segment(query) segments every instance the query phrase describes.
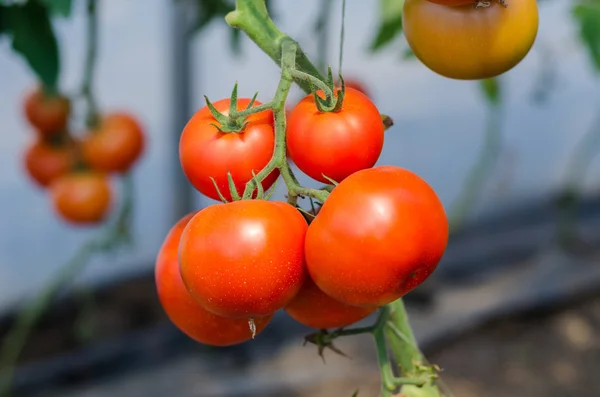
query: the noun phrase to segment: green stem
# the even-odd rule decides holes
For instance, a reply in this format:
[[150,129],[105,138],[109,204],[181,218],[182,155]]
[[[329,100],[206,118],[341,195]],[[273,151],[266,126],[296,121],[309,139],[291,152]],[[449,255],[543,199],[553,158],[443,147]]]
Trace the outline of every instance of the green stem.
[[321,4],[315,25],[315,34],[317,42],[317,61],[318,69],[323,73],[327,73],[327,59],[329,44],[328,24],[330,19],[333,4],[333,0],[321,0]]
[[98,19],[96,10],[97,6],[97,0],[88,0],[87,5],[87,14],[88,18],[87,29],[87,50],[82,88],[82,93],[87,103],[87,108],[86,123],[88,127],[92,128],[98,124],[98,108],[95,99],[92,86],[97,56],[98,34]]
[[324,91],[326,95],[326,100],[332,100],[333,92],[329,86],[323,81],[307,73],[297,70],[292,70],[292,76],[297,80],[306,81]]
[[[264,0],[236,0],[236,9],[225,16],[225,19],[228,24],[245,32],[248,37],[253,41],[272,59],[279,65],[281,65],[282,49],[282,42],[285,40],[293,40],[287,35],[280,31],[269,16]],[[310,61],[303,52],[298,44],[294,41],[297,46],[297,51],[295,59],[295,69],[303,71],[324,81],[325,79],[314,65]],[[300,80],[295,81],[306,93],[310,93],[310,87],[307,81]]]
[[562,205],[559,210],[558,233],[559,239],[563,245],[568,245],[573,242],[580,240],[575,227],[577,216],[577,209],[580,198],[580,190],[584,182],[590,166],[594,159],[598,154],[600,147],[600,115],[598,115],[584,136],[580,139],[575,148],[570,156],[567,171],[566,178],[563,189],[563,194],[568,195],[569,200]]
[[19,314],[4,341],[0,353],[0,397],[6,397],[10,396],[15,365],[30,334],[40,317],[49,306],[55,297],[67,287],[81,272],[94,254],[111,251],[117,248],[123,243],[127,242],[132,210],[132,184],[129,174],[124,178],[124,200],[116,217],[103,234],[92,239],[79,248],[75,255],[61,267],[58,273]]
[[265,168],[260,171],[253,180],[247,183],[243,196],[244,200],[251,197],[252,193],[263,180],[276,169],[279,169],[288,189],[290,197],[305,196],[312,197],[322,201],[326,199],[329,193],[324,191],[302,187],[295,177],[287,161],[286,144],[286,124],[285,103],[291,87],[296,64],[297,44],[291,39],[285,39],[282,41],[281,72],[281,77],[274,98],[271,102],[271,107],[274,113],[275,136],[274,153],[271,159]]
[[[408,316],[402,298],[388,305],[390,309],[390,314],[389,319],[386,325],[386,330],[390,344],[394,357],[397,362],[404,377],[411,379],[419,379],[423,380],[423,375],[431,369],[420,350],[409,322]],[[433,381],[419,384],[405,384],[401,390],[403,397],[440,397],[443,395],[437,385]]]
[[498,105],[490,104],[485,132],[484,142],[477,161],[471,168],[464,184],[463,188],[458,197],[453,204],[449,212],[450,233],[453,233],[460,228],[474,207],[481,192],[483,186],[494,166],[500,153],[501,147],[501,107]]

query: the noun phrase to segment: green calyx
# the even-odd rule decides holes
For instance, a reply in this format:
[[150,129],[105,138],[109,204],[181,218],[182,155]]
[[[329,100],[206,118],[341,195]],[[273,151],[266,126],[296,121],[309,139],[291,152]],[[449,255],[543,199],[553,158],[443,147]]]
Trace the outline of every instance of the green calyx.
[[238,85],[236,81],[230,99],[230,104],[228,114],[225,115],[217,110],[208,98],[205,96],[206,103],[211,113],[218,123],[212,123],[213,126],[223,133],[242,133],[245,129],[248,123],[245,117],[263,110],[263,107],[252,109],[255,103],[258,93],[256,93],[243,112],[238,112],[237,108],[238,104]]
[[[296,70],[292,70],[292,76],[296,79],[306,80],[309,84],[310,90],[314,98],[317,109],[321,112],[339,112],[342,108],[345,95],[345,85],[343,77],[339,75],[341,85],[340,89],[336,89],[331,68],[332,67],[328,67],[328,75],[326,81],[323,81],[316,77],[306,73]],[[326,96],[323,98],[318,92],[320,89]]]

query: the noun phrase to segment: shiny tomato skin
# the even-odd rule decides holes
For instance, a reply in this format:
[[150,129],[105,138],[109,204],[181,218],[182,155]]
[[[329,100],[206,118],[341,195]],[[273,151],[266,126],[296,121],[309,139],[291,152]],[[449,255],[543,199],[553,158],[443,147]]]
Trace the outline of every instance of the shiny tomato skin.
[[66,129],[71,108],[70,100],[66,97],[61,95],[50,96],[44,93],[41,87],[36,87],[35,89],[27,93],[24,102],[24,113],[27,120],[38,132],[42,136],[52,136],[62,132]]
[[423,282],[434,271],[442,257],[448,241],[448,221],[442,204],[433,189],[419,176],[408,170],[393,166],[382,166],[354,173],[334,189],[309,227],[305,247],[306,261],[310,276],[321,290],[336,300],[351,305],[365,307],[379,307],[400,298]]
[[351,306],[338,301],[332,298],[327,295],[317,287],[309,276],[296,296],[284,309],[293,319],[306,326],[317,329],[327,329],[347,327],[365,318],[375,311],[377,308]]
[[99,223],[105,219],[108,214],[112,201],[112,191],[109,179],[105,174],[92,171],[80,171],[69,173],[55,180],[50,186],[51,195],[55,211],[65,220],[70,223],[83,225]]
[[323,183],[330,183],[324,175],[335,181],[339,182],[358,170],[372,167],[377,161],[383,148],[384,136],[384,129],[378,109],[368,97],[359,91],[352,88],[347,88],[342,109],[338,112],[318,112],[313,95],[308,95],[297,104],[290,115],[287,126],[287,145],[290,156],[299,169],[312,178]]
[[[228,201],[232,200],[228,184],[227,172],[230,172],[235,183],[238,194],[242,195],[246,183],[253,178],[252,171],[257,174],[269,163],[274,151],[274,121],[272,111],[268,110],[251,115],[245,120],[249,123],[241,133],[222,133],[213,124],[220,125],[206,106],[195,113],[184,128],[180,138],[179,149],[180,159],[183,170],[190,182],[198,191],[206,196],[215,200],[220,200],[211,178],[215,179],[219,190]],[[230,102],[228,98],[213,103],[214,107],[227,116]],[[265,190],[271,187],[279,175],[279,171],[275,169],[262,183]],[[246,108],[251,100],[247,98],[238,98],[238,111]],[[254,106],[259,106],[260,102],[256,101]]]
[[94,129],[88,132],[82,143],[82,151],[84,159],[89,166],[94,169],[101,172],[116,173],[122,173],[127,172],[143,153],[145,146],[145,136],[141,125],[134,117],[126,113],[119,112],[108,114],[101,118],[98,126]]
[[[191,338],[200,343],[215,346],[227,346],[242,343],[252,338],[252,336],[247,319],[233,319],[218,316],[204,309],[188,292],[181,277],[178,259],[178,249],[181,236],[186,225],[196,213],[191,213],[179,220],[168,233],[157,256],[155,268],[155,281],[160,302],[165,312],[174,325]],[[256,334],[260,333],[271,321],[272,315],[254,319],[256,327]]]
[[71,144],[58,145],[54,145],[44,141],[45,140],[39,138],[26,148],[24,155],[24,166],[27,173],[36,184],[41,187],[47,187],[56,179],[68,173],[72,170],[76,163],[76,159],[74,150]]
[[443,76],[454,79],[469,80],[491,78],[507,72],[523,60],[533,45],[537,35],[539,20],[536,0],[506,0],[508,7],[504,7],[494,0],[488,7],[475,8],[472,4],[451,7],[434,3],[428,0],[406,0],[403,13],[403,28],[407,41],[415,55],[426,67]]
[[204,308],[217,315],[234,318],[248,318],[269,315],[284,307],[299,291],[307,275],[304,257],[304,241],[308,224],[299,211],[287,203],[258,200],[244,200],[206,207],[193,217],[186,227],[180,242],[180,264],[182,277],[187,288],[194,297]]

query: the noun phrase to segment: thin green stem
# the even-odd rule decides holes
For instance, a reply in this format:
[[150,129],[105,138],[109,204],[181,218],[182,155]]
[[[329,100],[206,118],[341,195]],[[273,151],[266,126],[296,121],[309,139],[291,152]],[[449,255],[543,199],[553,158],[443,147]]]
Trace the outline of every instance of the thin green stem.
[[569,198],[560,206],[559,211],[558,233],[561,243],[568,245],[574,242],[578,242],[579,237],[575,227],[577,216],[577,209],[580,199],[580,190],[583,185],[591,164],[598,154],[600,147],[600,113],[595,118],[585,135],[580,139],[569,158],[565,181],[562,194]]
[[307,73],[297,70],[292,70],[292,75],[296,80],[300,80],[310,82],[314,86],[324,91],[328,101],[333,97],[333,92],[329,86],[323,81]]
[[462,190],[450,209],[449,213],[450,233],[453,233],[461,227],[477,202],[483,186],[494,166],[500,153],[502,145],[501,135],[502,127],[501,119],[502,121],[501,107],[497,104],[490,104],[486,124],[484,142],[476,162],[471,168],[463,186]]
[[58,273],[19,314],[3,343],[0,353],[0,397],[6,397],[10,396],[15,365],[24,347],[31,332],[40,318],[56,296],[66,288],[81,272],[94,254],[111,251],[117,248],[122,244],[128,242],[132,211],[133,189],[130,176],[126,175],[124,181],[124,196],[122,204],[115,219],[102,234],[90,240],[78,249],[72,258],[61,267]]
[[345,26],[346,4],[346,0],[342,0],[342,10],[341,23],[340,38],[339,53],[338,74],[342,75],[343,57],[344,48],[345,34]]
[[[248,37],[272,59],[279,65],[281,65],[282,49],[282,42],[285,40],[293,40],[287,35],[280,31],[269,16],[264,0],[236,0],[236,6],[235,10],[226,15],[225,19],[228,24],[245,32]],[[310,61],[306,56],[298,44],[294,41],[297,46],[295,61],[295,69],[303,71],[322,80],[325,80],[319,71]],[[310,93],[310,87],[307,81],[301,80],[296,80],[296,82],[306,93]]]
[[240,111],[231,112],[229,116],[238,119],[242,119],[247,117],[253,114],[259,113],[266,110],[272,109],[274,105],[274,101],[269,101],[269,102]]
[[317,42],[317,65],[322,74],[327,72],[327,59],[329,44],[328,24],[330,20],[333,3],[333,0],[321,0],[319,11],[315,25],[315,34]]
[[88,127],[92,128],[98,124],[98,108],[93,91],[93,81],[97,56],[98,34],[97,0],[87,0],[87,51],[85,60],[84,73],[82,88],[82,93],[87,103],[87,108],[86,123]]
[[282,40],[281,77],[274,98],[271,102],[274,115],[275,138],[274,153],[267,166],[263,169],[250,181],[246,185],[244,193],[242,197],[245,199],[251,198],[253,192],[257,187],[257,182],[261,182],[276,169],[279,169],[288,189],[288,193],[290,197],[306,196],[315,198],[322,201],[326,199],[329,193],[324,191],[302,187],[295,177],[287,161],[286,144],[286,124],[285,103],[291,87],[293,80],[294,69],[296,64],[295,59],[297,52],[297,44],[291,39]]
[[386,325],[386,330],[391,349],[394,357],[400,368],[403,377],[411,379],[421,379],[421,384],[405,384],[401,390],[404,397],[440,397],[443,395],[437,385],[434,382],[422,382],[428,378],[434,379],[433,367],[429,366],[420,350],[409,322],[408,316],[402,298],[388,305],[390,309],[390,315],[389,320]]

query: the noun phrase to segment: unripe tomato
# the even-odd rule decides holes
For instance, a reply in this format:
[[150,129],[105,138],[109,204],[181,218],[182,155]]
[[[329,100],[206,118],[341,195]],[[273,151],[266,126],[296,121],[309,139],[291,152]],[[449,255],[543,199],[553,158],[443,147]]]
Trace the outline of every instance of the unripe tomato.
[[55,145],[47,142],[39,138],[28,146],[24,154],[24,163],[25,169],[32,180],[42,187],[47,187],[56,179],[68,173],[75,165],[76,159],[72,144],[67,144]]
[[438,74],[451,78],[467,80],[491,78],[508,71],[521,62],[531,49],[537,35],[538,27],[538,9],[536,0],[506,0],[508,7],[504,7],[496,1],[491,1],[489,6],[476,8],[472,4],[452,7],[436,4],[428,0],[406,0],[402,17],[405,36],[416,57],[426,66]]
[[224,204],[218,204],[204,208],[190,220],[183,233],[180,244],[180,262],[182,278],[188,290],[203,307],[217,315],[234,318],[249,318],[269,315],[282,308],[297,294],[306,277],[306,268],[304,258],[304,241],[308,225],[300,212],[287,203],[258,200],[245,200]]
[[384,129],[379,111],[367,96],[352,88],[346,88],[342,109],[337,112],[321,112],[317,109],[313,95],[308,95],[297,104],[290,115],[287,126],[287,144],[290,156],[299,169],[312,178],[323,183],[331,183],[324,175],[339,183],[353,173],[363,169],[372,167],[377,161],[383,148],[384,136]]
[[357,172],[346,179],[333,190],[308,229],[305,248],[307,266],[311,277],[318,287],[329,296],[346,304],[364,307],[379,307],[398,299],[419,285],[434,271],[442,257],[448,241],[448,221],[442,204],[433,189],[419,176],[408,170],[393,166],[382,166]]
[[351,306],[338,301],[332,298],[327,295],[317,287],[309,276],[294,299],[285,307],[285,311],[294,319],[303,325],[314,328],[319,329],[342,328],[353,324],[365,318],[376,310],[376,308]]
[[63,176],[54,181],[51,185],[51,195],[56,212],[64,219],[69,222],[75,224],[89,224],[98,223],[104,220],[109,211],[112,199],[112,191],[109,179],[105,174],[91,171],[81,171],[69,173]]
[[[246,119],[247,123],[246,127],[239,133],[233,132],[229,133],[221,132],[214,126],[219,124],[207,107],[202,107],[189,121],[185,127],[180,138],[179,151],[181,164],[185,174],[194,187],[204,195],[215,200],[221,200],[210,177],[214,178],[219,190],[229,202],[232,198],[229,190],[227,173],[231,173],[238,194],[243,194],[246,183],[253,178],[252,171],[257,174],[269,163],[274,151],[274,121],[272,111],[268,110],[251,115]],[[279,176],[279,170],[274,170],[262,183],[264,190],[269,189]],[[224,99],[213,103],[214,107],[222,113],[228,115],[230,100]],[[238,111],[246,108],[250,102],[250,98],[239,98],[238,103]],[[254,106],[259,106],[260,102],[256,101]]]
[[122,173],[127,172],[138,159],[144,150],[145,144],[145,138],[141,126],[137,120],[130,115],[125,113],[113,113],[105,116],[101,119],[98,126],[87,134],[86,138],[82,141],[82,151],[84,159],[89,166],[97,171],[106,172]]
[[60,95],[50,96],[44,93],[42,87],[38,87],[26,95],[24,103],[24,112],[27,119],[32,126],[43,136],[49,136],[57,134],[65,130],[67,126],[70,110],[70,102],[67,97]]
[[[168,233],[161,247],[156,260],[155,273],[155,281],[160,302],[167,315],[174,325],[191,338],[201,343],[216,346],[226,346],[245,342],[253,337],[247,319],[233,319],[218,316],[206,310],[196,301],[192,297],[186,288],[181,277],[178,260],[178,249],[181,236],[186,225],[195,213],[191,213],[179,220]],[[256,334],[260,333],[271,321],[272,315],[254,319],[256,327]]]

